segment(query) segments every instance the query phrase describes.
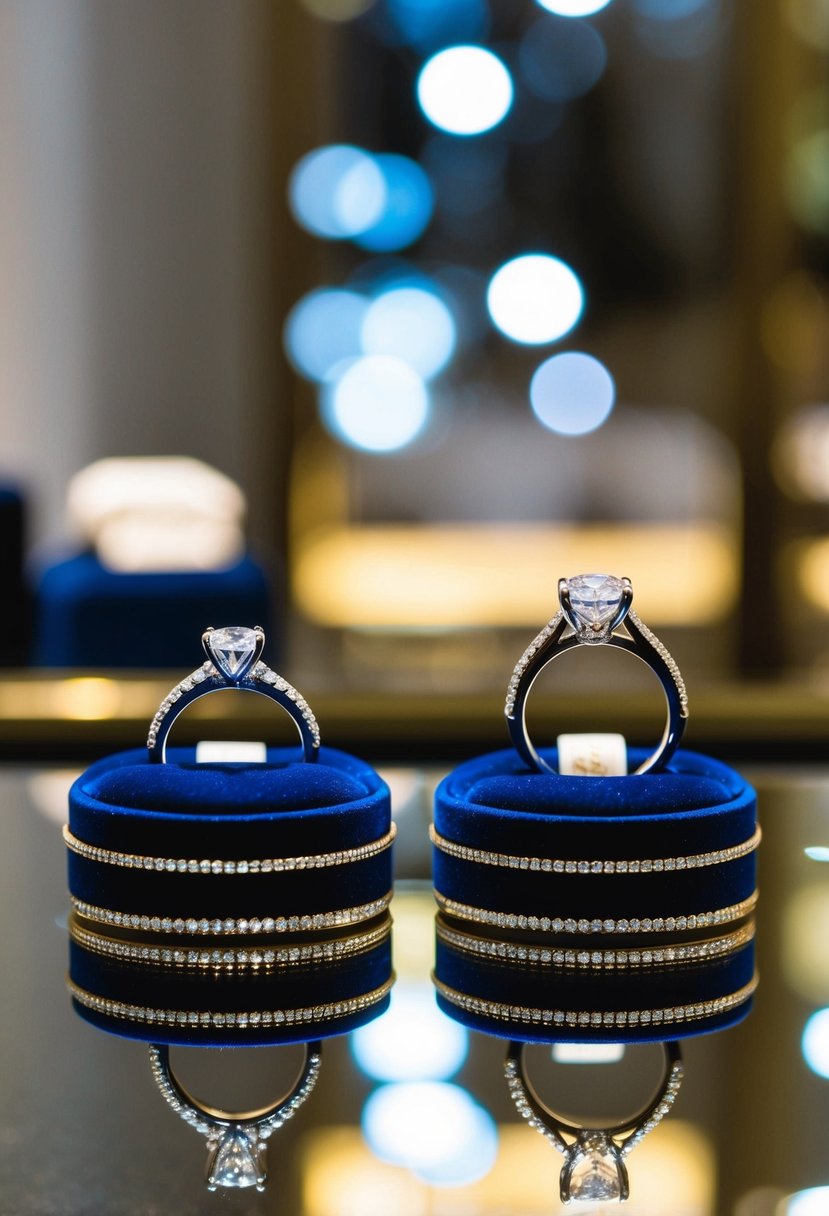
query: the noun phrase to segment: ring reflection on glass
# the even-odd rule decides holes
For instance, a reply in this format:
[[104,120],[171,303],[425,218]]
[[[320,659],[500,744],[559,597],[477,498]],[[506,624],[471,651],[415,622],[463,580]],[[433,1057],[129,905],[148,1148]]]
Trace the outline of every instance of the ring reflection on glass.
[[527,1122],[553,1143],[566,1158],[560,1174],[560,1198],[566,1205],[573,1200],[624,1201],[629,1197],[629,1181],[624,1159],[646,1134],[658,1125],[674,1104],[685,1074],[678,1042],[663,1042],[663,1074],[656,1092],[645,1108],[629,1119],[608,1128],[584,1128],[569,1122],[553,1112],[541,1099],[526,1076],[524,1055],[525,1043],[513,1041],[509,1046],[505,1066],[508,1088],[518,1111]]
[[[512,742],[524,761],[531,767],[544,772],[554,771],[538,752],[530,740],[526,723],[526,701],[536,678],[553,659],[581,645],[607,645],[627,651],[649,666],[660,681],[667,702],[667,719],[662,738],[656,749],[636,770],[640,775],[665,765],[678,747],[688,715],[688,703],[685,685],[677,665],[663,644],[631,609],[633,592],[630,580],[607,575],[588,574],[559,580],[560,609],[529,645],[517,663],[508,686],[505,714]],[[622,626],[625,633],[616,632]]]
[[305,1055],[300,1075],[289,1093],[270,1106],[259,1110],[242,1113],[229,1113],[200,1102],[181,1083],[173,1071],[168,1045],[151,1044],[149,1048],[151,1069],[158,1088],[169,1105],[183,1120],[207,1137],[209,1151],[205,1177],[208,1189],[256,1187],[257,1191],[264,1191],[266,1180],[265,1151],[267,1138],[291,1117],[312,1091],[318,1078],[321,1062],[321,1043],[314,1042],[304,1045]]
[[316,718],[305,700],[292,685],[261,661],[265,638],[263,629],[232,626],[218,629],[208,627],[202,635],[202,642],[207,658],[203,664],[177,684],[164,698],[150,725],[147,741],[150,762],[164,763],[166,758],[166,743],[169,732],[178,715],[194,701],[207,694],[227,689],[256,692],[273,700],[288,712],[299,732],[305,762],[317,761],[320,744],[320,734]]

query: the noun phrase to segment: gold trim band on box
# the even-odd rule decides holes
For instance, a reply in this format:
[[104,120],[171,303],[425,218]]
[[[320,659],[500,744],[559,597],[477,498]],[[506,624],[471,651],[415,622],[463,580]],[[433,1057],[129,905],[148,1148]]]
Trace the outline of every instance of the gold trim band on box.
[[435,889],[434,894],[440,910],[451,917],[505,929],[572,934],[600,934],[653,932],[668,933],[701,929],[742,919],[755,909],[758,897],[757,891],[741,902],[716,910],[697,913],[656,917],[604,918],[569,918],[529,915],[491,910],[460,903],[445,896]]
[[600,1028],[605,1027],[621,1028],[682,1023],[715,1016],[730,1011],[748,1000],[757,989],[758,977],[756,973],[751,981],[735,992],[724,996],[680,1006],[671,1006],[648,1010],[596,1011],[546,1009],[506,1004],[463,994],[445,984],[433,975],[433,981],[439,994],[452,1004],[468,1012],[505,1021],[535,1025]]
[[86,950],[99,955],[141,965],[172,965],[178,967],[209,969],[216,971],[245,969],[266,970],[323,962],[327,963],[367,952],[389,939],[391,931],[391,919],[388,915],[382,925],[360,934],[325,941],[277,947],[263,944],[252,947],[239,947],[231,945],[182,947],[152,943],[136,943],[113,938],[85,929],[71,917],[69,927],[70,938]]
[[67,987],[71,996],[83,1006],[106,1016],[154,1025],[181,1026],[204,1029],[240,1029],[263,1028],[319,1022],[352,1015],[378,1004],[390,991],[394,981],[393,975],[379,987],[359,996],[306,1007],[281,1010],[262,1010],[235,1012],[185,1011],[153,1008],[100,997],[83,989],[67,977]]
[[223,918],[170,917],[123,912],[96,906],[71,896],[72,907],[79,916],[95,923],[161,933],[241,935],[315,931],[361,923],[374,918],[388,909],[393,894],[390,890],[385,896],[362,905],[334,911],[273,917]]
[[178,858],[167,858],[119,852],[88,844],[74,836],[67,825],[63,829],[64,841],[70,850],[89,860],[114,866],[159,872],[218,875],[260,874],[326,868],[367,860],[389,849],[396,836],[396,825],[392,824],[389,832],[377,840],[335,852],[280,858],[267,858],[242,860]]
[[451,928],[441,922],[439,917],[436,924],[436,933],[439,940],[460,951],[482,957],[505,961],[574,968],[597,969],[617,969],[684,964],[720,958],[738,950],[752,941],[755,935],[755,925],[753,919],[747,924],[728,934],[700,942],[663,946],[643,946],[637,949],[611,950],[589,950],[513,943],[483,938]]
[[548,873],[617,875],[671,872],[705,867],[730,862],[741,858],[756,850],[761,840],[761,831],[759,827],[748,840],[727,848],[704,853],[673,857],[632,860],[595,860],[555,859],[515,855],[473,848],[450,840],[438,834],[432,823],[429,828],[430,840],[441,852],[458,859],[484,865]]

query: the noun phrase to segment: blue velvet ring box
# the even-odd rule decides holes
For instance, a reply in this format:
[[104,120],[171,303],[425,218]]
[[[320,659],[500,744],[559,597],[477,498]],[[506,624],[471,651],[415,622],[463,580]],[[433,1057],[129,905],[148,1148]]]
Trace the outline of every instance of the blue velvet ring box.
[[206,619],[256,621],[267,627],[271,619],[271,592],[265,572],[250,554],[229,568],[207,571],[120,572],[106,568],[93,552],[85,552],[54,563],[43,571],[36,591],[36,618],[33,661],[37,666],[79,668],[178,668],[182,654],[187,654],[204,628]]
[[[756,900],[756,800],[752,788],[729,767],[703,756],[679,751],[664,772],[630,777],[572,777],[528,772],[514,750],[479,757],[459,767],[442,782],[435,795],[433,874],[438,906],[436,980],[439,1004],[448,1013],[471,1026],[506,1037],[538,1041],[584,1040],[632,1041],[686,1037],[731,1025],[747,1014],[755,984],[753,911]],[[632,768],[645,756],[633,750]]]
[[266,764],[195,764],[193,749],[170,749],[167,764],[149,764],[144,749],[117,754],[91,766],[71,787],[67,833],[69,884],[73,907],[70,923],[70,987],[78,1012],[97,1024],[127,1036],[165,1042],[291,1042],[340,1033],[373,1017],[387,1006],[391,969],[388,907],[392,882],[390,798],[386,785],[368,765],[342,752],[323,748],[317,764],[298,763],[293,749],[270,749]]

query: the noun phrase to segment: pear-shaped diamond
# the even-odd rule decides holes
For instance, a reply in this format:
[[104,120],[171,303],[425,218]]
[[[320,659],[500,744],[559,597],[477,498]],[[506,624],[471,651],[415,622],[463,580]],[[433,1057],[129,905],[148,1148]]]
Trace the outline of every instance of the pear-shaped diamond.
[[206,635],[205,646],[212,660],[221,673],[229,680],[238,680],[243,678],[251,664],[257,648],[257,634],[252,628],[232,626],[212,630]]
[[601,1134],[586,1136],[579,1146],[578,1155],[569,1176],[568,1195],[569,1200],[592,1201],[619,1201],[622,1197],[622,1162],[615,1147],[607,1137]]
[[219,1187],[230,1188],[263,1187],[266,1175],[262,1160],[262,1148],[256,1141],[252,1141],[239,1126],[231,1126],[223,1135],[211,1153],[207,1166],[207,1185],[211,1190]]
[[625,591],[625,585],[622,579],[613,576],[601,574],[585,574],[566,579],[567,587],[572,615],[583,628],[592,632],[600,631],[609,624],[617,614]]

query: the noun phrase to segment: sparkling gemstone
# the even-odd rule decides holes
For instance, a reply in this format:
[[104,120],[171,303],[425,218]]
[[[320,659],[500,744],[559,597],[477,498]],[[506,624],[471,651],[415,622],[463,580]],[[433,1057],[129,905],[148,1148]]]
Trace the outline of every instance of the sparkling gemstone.
[[232,626],[212,630],[206,640],[208,650],[215,664],[226,678],[231,679],[242,678],[249,667],[257,647],[257,636],[252,628]]
[[597,632],[601,630],[611,622],[617,613],[625,591],[625,585],[622,580],[613,576],[601,574],[584,574],[566,580],[572,614],[584,628]]
[[231,1188],[262,1187],[266,1176],[262,1161],[261,1149],[237,1126],[231,1126],[224,1134],[210,1155],[207,1166],[207,1184],[212,1190],[218,1187]]
[[619,1164],[605,1138],[596,1138],[591,1147],[587,1148],[573,1168],[569,1182],[569,1199],[580,1201],[621,1201],[621,1182]]

